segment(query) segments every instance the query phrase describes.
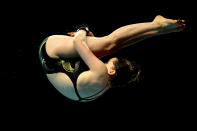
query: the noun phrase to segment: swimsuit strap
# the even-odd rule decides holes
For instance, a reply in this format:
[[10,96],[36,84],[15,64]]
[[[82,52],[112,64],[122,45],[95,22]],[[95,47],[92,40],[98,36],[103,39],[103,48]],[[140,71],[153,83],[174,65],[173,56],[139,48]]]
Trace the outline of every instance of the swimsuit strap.
[[[102,92],[105,91],[106,88],[107,88],[107,86],[98,92],[90,96],[86,97],[83,98],[79,95],[78,89],[77,89],[77,86],[76,86],[77,82],[73,83],[74,84],[74,90],[75,90],[75,92],[78,98],[80,99],[78,101],[87,100],[87,101],[90,101],[96,99],[97,97],[93,97],[96,96]],[[93,98],[91,98],[92,96]],[[99,97],[99,96],[98,97]]]

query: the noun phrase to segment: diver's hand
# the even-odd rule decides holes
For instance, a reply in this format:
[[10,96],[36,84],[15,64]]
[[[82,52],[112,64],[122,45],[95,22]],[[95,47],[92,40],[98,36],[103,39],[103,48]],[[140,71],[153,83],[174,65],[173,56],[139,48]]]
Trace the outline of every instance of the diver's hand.
[[[67,34],[72,37],[74,37],[76,33],[77,32],[68,32]],[[91,32],[90,31],[87,35],[87,36],[94,37],[94,34]]]
[[94,37],[94,34],[91,32],[90,32],[86,35],[89,36]]
[[84,30],[79,30],[79,31],[75,33],[74,40],[77,41],[86,41],[86,31]]
[[68,32],[67,34],[72,37],[74,37],[76,32]]

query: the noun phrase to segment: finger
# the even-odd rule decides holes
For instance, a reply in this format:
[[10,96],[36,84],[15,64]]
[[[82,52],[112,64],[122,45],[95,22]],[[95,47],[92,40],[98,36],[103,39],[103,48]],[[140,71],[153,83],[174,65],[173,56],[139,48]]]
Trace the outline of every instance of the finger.
[[90,33],[89,31],[88,36],[94,36],[94,35],[91,31]]
[[181,24],[185,23],[185,20],[177,20],[177,23],[181,23]]
[[76,36],[75,35],[75,33],[74,32],[73,32],[66,33],[72,37]]

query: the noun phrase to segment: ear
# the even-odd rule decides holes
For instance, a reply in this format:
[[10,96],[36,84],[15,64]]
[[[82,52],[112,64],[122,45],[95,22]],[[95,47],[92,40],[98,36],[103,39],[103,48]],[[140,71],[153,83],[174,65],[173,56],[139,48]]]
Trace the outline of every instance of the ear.
[[109,75],[115,75],[116,71],[112,69],[111,68],[108,72]]

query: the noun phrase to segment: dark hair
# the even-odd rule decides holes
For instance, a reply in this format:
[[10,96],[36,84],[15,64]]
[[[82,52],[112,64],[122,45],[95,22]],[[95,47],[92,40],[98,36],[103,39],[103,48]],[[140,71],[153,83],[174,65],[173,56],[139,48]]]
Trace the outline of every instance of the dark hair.
[[110,77],[111,85],[113,87],[124,87],[128,86],[132,87],[136,85],[139,81],[139,77],[141,70],[140,71],[140,66],[135,63],[134,61],[132,62],[124,58],[118,57],[118,61],[116,62],[114,62],[115,69],[116,71],[115,75],[114,75]]

